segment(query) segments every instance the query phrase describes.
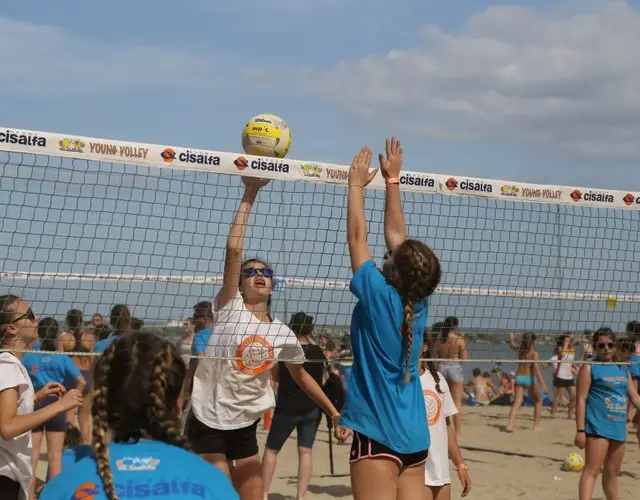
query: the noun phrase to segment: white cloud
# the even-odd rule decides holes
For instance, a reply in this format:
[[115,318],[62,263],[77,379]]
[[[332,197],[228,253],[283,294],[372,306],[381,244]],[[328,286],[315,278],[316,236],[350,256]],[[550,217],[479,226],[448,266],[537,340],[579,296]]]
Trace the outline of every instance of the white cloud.
[[464,139],[477,137],[510,139],[588,156],[597,155],[634,159],[640,157],[640,59],[636,54],[640,43],[640,14],[622,1],[585,14],[541,13],[522,6],[493,6],[471,17],[458,33],[446,33],[431,25],[424,30],[424,45],[411,50],[394,50],[383,56],[369,56],[355,62],[344,62],[330,69],[306,68],[298,74],[304,86],[351,112],[366,116],[377,115],[414,129],[419,136],[430,138]]
[[220,71],[216,72],[212,61],[194,56],[179,50],[150,46],[97,43],[93,41],[76,37],[60,28],[7,19],[0,17],[0,46],[11,49],[0,51],[0,66],[2,70],[0,81],[0,90],[33,95],[56,95],[61,96],[98,94],[105,91],[134,90],[152,90],[158,88],[193,89],[205,89],[214,88],[220,80]]

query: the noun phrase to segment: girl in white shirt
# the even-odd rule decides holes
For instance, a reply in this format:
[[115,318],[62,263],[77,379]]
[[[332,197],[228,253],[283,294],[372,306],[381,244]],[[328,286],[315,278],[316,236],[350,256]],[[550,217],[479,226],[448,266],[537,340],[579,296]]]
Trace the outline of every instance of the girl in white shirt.
[[[449,471],[449,458],[453,463],[462,486],[462,497],[466,497],[472,488],[467,468],[457,442],[455,432],[451,424],[451,419],[458,411],[451,395],[449,387],[443,375],[437,371],[434,361],[424,361],[420,368],[422,386],[427,412],[431,444],[426,464],[425,480],[426,500],[451,500],[451,483]],[[429,338],[425,333],[423,350],[425,358],[431,359],[435,357],[429,346]]]
[[[264,500],[264,487],[256,434],[258,421],[269,410],[275,407],[275,399],[270,380],[270,370],[279,361],[284,361],[294,380],[322,409],[337,424],[340,415],[316,382],[302,367],[305,360],[304,353],[294,333],[271,315],[270,305],[273,292],[273,270],[263,261],[252,259],[242,262],[243,246],[249,214],[259,192],[269,181],[257,178],[241,177],[245,187],[243,196],[229,233],[226,251],[223,284],[216,298],[215,307],[216,323],[194,377],[191,414],[187,420],[186,431],[194,451],[229,475],[242,500]],[[335,433],[337,438],[344,441],[349,431],[336,424]]]
[[[4,350],[0,354],[0,499],[5,500],[26,499],[32,479],[32,453],[31,430],[43,424],[59,414],[82,405],[82,394],[74,389],[65,394],[65,388],[59,383],[49,383],[35,394],[32,383],[26,370],[20,361],[21,353],[12,353],[11,350],[23,350],[38,338],[35,316],[30,306],[18,296],[12,295],[0,296],[0,349]],[[37,411],[33,411],[34,403],[43,400],[49,396],[62,396],[59,400]]]
[[576,405],[576,387],[575,378],[577,371],[577,366],[573,364],[575,357],[575,351],[572,344],[572,336],[569,332],[558,337],[554,354],[550,360],[550,364],[553,368],[553,383],[555,394],[554,400],[551,409],[551,417],[554,417],[558,406],[561,401],[564,389],[569,394],[568,414],[568,419],[573,419]]

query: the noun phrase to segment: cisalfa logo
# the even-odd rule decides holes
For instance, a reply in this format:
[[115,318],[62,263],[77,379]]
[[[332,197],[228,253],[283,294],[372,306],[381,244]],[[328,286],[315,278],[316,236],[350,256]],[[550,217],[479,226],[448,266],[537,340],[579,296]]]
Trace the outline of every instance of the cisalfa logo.
[[100,492],[96,484],[92,482],[89,482],[79,485],[71,498],[73,500],[94,500]]
[[234,164],[237,168],[237,169],[241,171],[245,169],[249,166],[249,164],[246,158],[242,156],[238,156],[234,162]]
[[633,194],[629,193],[628,193],[624,196],[623,201],[627,206],[629,206],[634,203],[635,199],[635,197]]
[[582,194],[579,190],[575,189],[570,195],[570,198],[575,202],[579,202],[582,198]]
[[449,191],[453,191],[458,187],[458,183],[456,179],[452,177],[453,178],[449,178],[445,184],[447,188]]
[[176,161],[176,152],[171,148],[165,148],[162,152],[160,156],[162,157],[165,163],[172,163],[175,159]]

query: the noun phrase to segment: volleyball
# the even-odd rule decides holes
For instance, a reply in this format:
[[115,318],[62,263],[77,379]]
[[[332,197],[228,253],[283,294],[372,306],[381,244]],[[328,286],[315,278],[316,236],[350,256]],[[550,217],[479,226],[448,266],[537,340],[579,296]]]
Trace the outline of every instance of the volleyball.
[[242,145],[245,153],[250,155],[283,158],[287,155],[291,145],[291,136],[289,128],[286,122],[277,116],[269,114],[261,114],[253,117],[245,126],[242,135]]
[[563,470],[567,471],[580,472],[584,467],[585,463],[583,457],[579,454],[574,452],[570,452],[565,459],[563,466]]

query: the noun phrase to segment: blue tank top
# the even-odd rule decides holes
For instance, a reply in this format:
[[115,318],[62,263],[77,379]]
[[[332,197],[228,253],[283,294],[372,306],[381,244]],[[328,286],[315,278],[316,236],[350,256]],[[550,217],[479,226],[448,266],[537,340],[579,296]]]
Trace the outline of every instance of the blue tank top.
[[626,426],[627,415],[628,383],[629,372],[627,366],[621,365],[591,365],[591,384],[586,403],[586,411],[585,430],[587,434],[617,441],[625,441],[627,433]]

